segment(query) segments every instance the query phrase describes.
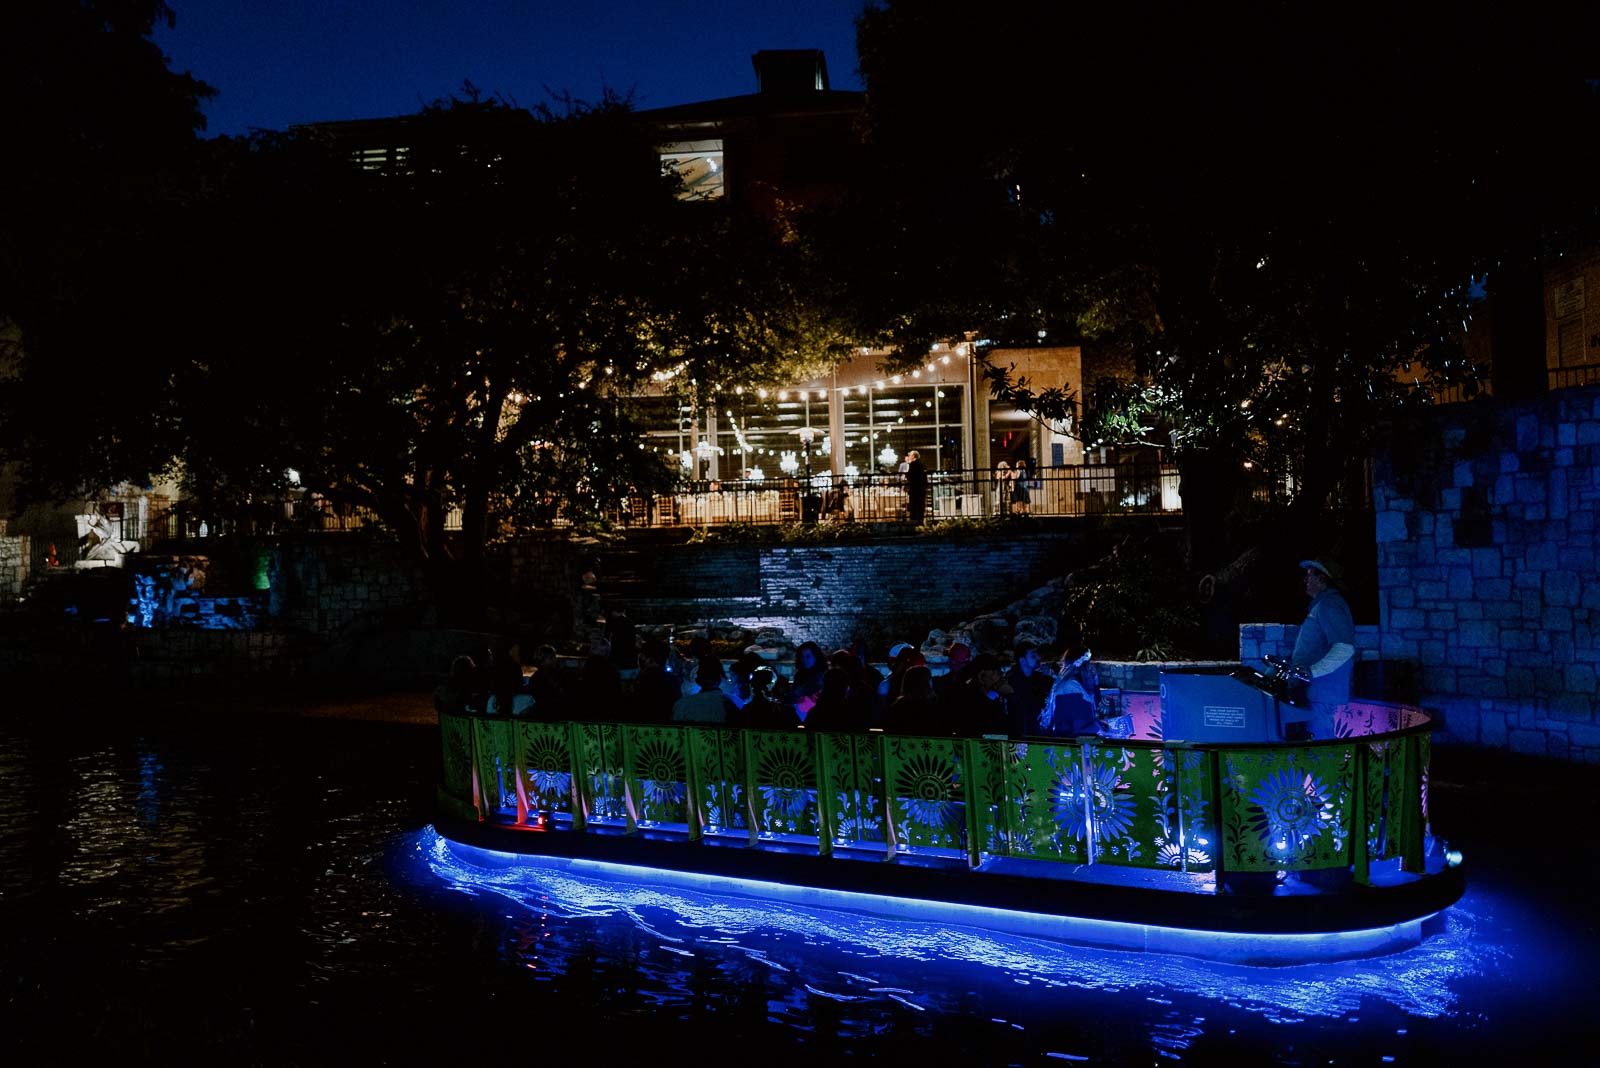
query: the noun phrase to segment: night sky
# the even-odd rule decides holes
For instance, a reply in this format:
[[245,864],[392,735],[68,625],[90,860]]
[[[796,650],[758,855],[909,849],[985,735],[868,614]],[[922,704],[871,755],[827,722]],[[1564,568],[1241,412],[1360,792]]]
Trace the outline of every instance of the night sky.
[[435,0],[171,0],[178,24],[155,35],[175,71],[188,71],[220,91],[206,109],[208,135],[247,133],[252,128],[281,129],[298,122],[391,116],[417,111],[422,103],[448,95],[468,80],[484,92],[499,92],[526,106],[544,99],[546,87],[593,101],[604,87],[637,91],[637,107],[648,108],[754,92],[755,82],[749,56],[760,49],[819,48],[826,52],[832,88],[858,90],[853,23],[863,0],[696,0]]

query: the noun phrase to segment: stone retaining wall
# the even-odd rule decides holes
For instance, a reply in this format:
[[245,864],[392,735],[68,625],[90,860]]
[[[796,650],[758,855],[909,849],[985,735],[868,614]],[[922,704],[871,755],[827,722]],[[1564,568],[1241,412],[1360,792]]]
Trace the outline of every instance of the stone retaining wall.
[[632,596],[623,603],[635,624],[693,623],[725,618],[747,629],[775,627],[796,641],[815,640],[826,648],[846,647],[859,635],[878,656],[897,640],[920,644],[931,628],[950,626],[1006,604],[1048,579],[1090,562],[1100,547],[1093,534],[1038,534],[1013,540],[955,541],[910,540],[831,546],[739,547],[663,547],[648,596]]
[[1416,662],[1424,703],[1443,712],[1447,740],[1600,764],[1600,723],[1596,719],[1600,583],[1596,577],[1597,514],[1600,510],[1600,388],[1567,389],[1521,405],[1471,404],[1443,408],[1378,462],[1374,495],[1378,554],[1382,657]]
[[194,679],[229,679],[288,674],[296,670],[298,663],[290,636],[275,632],[179,629],[155,630],[134,630],[134,655],[130,664],[131,682],[144,685],[168,685]]
[[405,562],[397,546],[368,543],[339,544],[329,539],[316,542],[273,549],[268,560],[270,588],[267,613],[277,627],[313,634],[329,641],[364,630],[417,625],[426,609],[422,576]]
[[29,567],[29,540],[27,536],[8,534],[6,519],[0,519],[0,607],[10,606],[20,600],[24,593]]

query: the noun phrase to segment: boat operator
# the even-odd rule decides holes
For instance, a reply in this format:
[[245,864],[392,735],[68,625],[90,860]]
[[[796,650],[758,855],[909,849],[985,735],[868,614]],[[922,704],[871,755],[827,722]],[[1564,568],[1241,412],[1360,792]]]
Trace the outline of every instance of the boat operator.
[[1310,726],[1313,738],[1333,737],[1333,713],[1350,699],[1354,660],[1354,626],[1351,611],[1339,588],[1342,583],[1338,564],[1324,559],[1310,559],[1299,562],[1304,574],[1305,590],[1310,602],[1291,655],[1291,663],[1307,680],[1305,695],[1312,712]]

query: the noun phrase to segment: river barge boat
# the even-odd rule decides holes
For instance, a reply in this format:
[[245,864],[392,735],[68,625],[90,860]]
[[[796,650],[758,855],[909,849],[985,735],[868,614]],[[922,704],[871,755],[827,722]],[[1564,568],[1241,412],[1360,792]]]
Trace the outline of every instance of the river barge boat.
[[[436,830],[469,864],[554,864],[623,880],[668,884],[909,918],[926,918],[1121,949],[1173,952],[1261,966],[1377,955],[1413,946],[1465,889],[1460,857],[1432,833],[1427,805],[1432,716],[1420,707],[1356,700],[1334,712],[1327,738],[1288,742],[1270,725],[1265,740],[1196,742],[1164,736],[1160,695],[1124,694],[1126,737],[1062,739],[964,738],[542,720],[441,713],[442,758]],[[1224,701],[1201,718],[1226,727],[1252,717]]]

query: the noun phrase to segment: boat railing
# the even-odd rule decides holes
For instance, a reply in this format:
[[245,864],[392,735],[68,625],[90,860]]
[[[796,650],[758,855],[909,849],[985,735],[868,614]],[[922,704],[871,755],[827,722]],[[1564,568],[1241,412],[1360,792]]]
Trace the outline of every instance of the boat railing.
[[1220,888],[1225,873],[1299,872],[1349,867],[1358,883],[1370,883],[1375,863],[1424,874],[1432,717],[1419,707],[1355,701],[1338,712],[1332,739],[1287,743],[1195,745],[1161,738],[1152,695],[1130,695],[1132,737],[1040,740],[754,730],[729,727],[550,721],[472,714],[440,714],[443,755],[440,807],[449,816],[529,832],[656,834],[685,840],[809,851],[825,856],[940,857],[976,868],[992,857],[1211,875],[1203,882]]

